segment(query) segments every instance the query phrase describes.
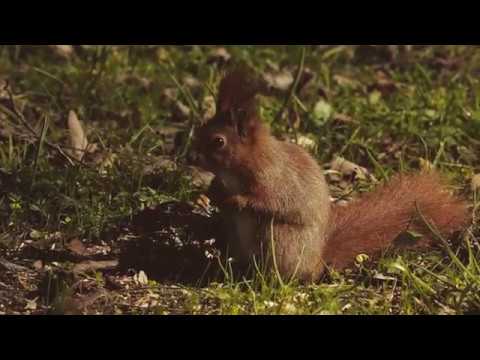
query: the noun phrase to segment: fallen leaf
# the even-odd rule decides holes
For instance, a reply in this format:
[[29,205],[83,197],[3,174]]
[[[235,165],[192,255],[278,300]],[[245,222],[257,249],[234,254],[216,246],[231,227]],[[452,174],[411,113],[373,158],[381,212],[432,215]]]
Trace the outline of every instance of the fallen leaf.
[[183,83],[188,87],[192,89],[198,88],[202,86],[202,83],[196,78],[191,75],[185,75],[183,78]]
[[144,286],[148,285],[148,281],[149,281],[147,276],[144,271],[140,271],[139,273],[134,276],[134,278],[135,282],[141,285],[145,285]]
[[361,84],[357,81],[346,76],[338,75],[334,75],[333,79],[338,85],[342,87],[346,87],[354,89],[358,88],[360,85]]
[[313,151],[317,148],[317,144],[316,141],[306,136],[300,135],[297,138],[297,144],[303,148],[309,151]]
[[435,166],[429,161],[423,158],[421,158],[419,159],[420,167],[423,171],[430,171],[435,169]]
[[480,174],[475,174],[477,175],[474,175],[471,181],[471,187],[473,191],[478,191],[480,188]]
[[274,73],[267,73],[263,75],[264,80],[269,88],[282,91],[288,91],[291,87],[295,80],[293,76],[290,72],[286,70],[282,70],[282,71]]
[[165,88],[161,93],[161,99],[167,102],[175,102],[178,97],[178,89],[172,88]]
[[93,161],[93,162],[99,166],[100,171],[104,171],[108,169],[112,168],[118,158],[119,157],[115,154],[111,152],[106,152],[108,153],[98,154]]
[[192,184],[196,187],[199,188],[205,189],[209,187],[213,180],[215,176],[211,173],[203,170],[199,168],[191,166],[186,169],[189,176],[190,176]]
[[74,239],[69,243],[65,247],[73,253],[81,256],[85,255],[86,251],[86,248],[84,244],[78,239]]
[[355,175],[358,178],[362,180],[366,180],[369,174],[369,172],[367,169],[360,166],[341,157],[336,157],[333,161],[330,166],[332,171],[336,171],[344,175],[349,176]]
[[161,63],[166,61],[169,60],[170,56],[170,54],[167,49],[166,49],[163,47],[159,47],[157,51],[156,52],[157,60]]
[[347,124],[355,124],[359,122],[355,120],[350,116],[345,114],[335,113],[333,116],[333,121],[338,123]]
[[190,117],[191,113],[191,109],[181,101],[179,100],[175,101],[174,114],[178,119],[186,119]]
[[81,295],[76,298],[70,298],[66,299],[65,304],[65,315],[79,315],[86,311],[88,307],[94,304],[98,300],[103,297],[105,297],[109,294],[103,289],[101,289],[96,291],[91,294],[82,296]]
[[31,310],[33,311],[37,309],[37,302],[38,298],[37,298],[33,300],[26,299],[26,304],[24,309],[27,310]]
[[86,136],[81,123],[77,115],[74,111],[70,111],[68,119],[68,126],[70,134],[70,140],[72,149],[72,156],[79,161],[82,160],[85,154],[88,147],[88,140]]
[[203,101],[202,104],[202,119],[204,122],[207,121],[215,116],[216,112],[216,102],[214,97],[212,96],[206,96]]
[[110,261],[88,261],[80,263],[74,266],[73,271],[73,273],[77,274],[84,273],[94,273],[98,271],[103,271],[115,269],[118,265],[119,264],[118,260],[112,260]]
[[209,64],[225,65],[226,64],[230,61],[231,57],[231,55],[225,48],[221,47],[219,48],[213,49],[209,54],[207,62]]
[[2,269],[13,272],[24,272],[28,271],[28,268],[25,267],[20,265],[17,265],[2,258],[0,258],[0,269]]
[[33,263],[33,268],[38,271],[42,270],[44,267],[43,261],[42,260],[38,260]]
[[50,48],[59,56],[67,60],[71,58],[74,53],[74,49],[72,45],[50,45]]
[[396,281],[397,279],[393,277],[387,276],[383,274],[379,273],[377,273],[373,278],[377,280],[386,281]]

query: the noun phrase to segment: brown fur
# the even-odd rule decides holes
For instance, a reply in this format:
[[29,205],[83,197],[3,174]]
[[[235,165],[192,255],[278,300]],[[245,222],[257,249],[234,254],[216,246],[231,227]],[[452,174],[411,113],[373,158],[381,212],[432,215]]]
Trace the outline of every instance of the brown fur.
[[435,172],[428,173],[399,175],[387,184],[344,207],[335,207],[333,211],[328,245],[325,254],[325,261],[338,270],[352,264],[356,256],[360,254],[375,255],[392,246],[395,240],[404,232],[411,231],[422,233],[424,237],[417,240],[415,244],[405,246],[415,248],[426,248],[431,246],[437,241],[431,233],[419,214],[416,208],[430,224],[434,225],[443,236],[449,236],[467,226],[468,212],[467,202],[448,193],[445,181]]
[[[387,185],[344,208],[331,206],[328,187],[321,168],[307,152],[298,146],[275,139],[261,122],[256,111],[254,87],[245,74],[237,71],[227,75],[220,86],[218,113],[214,118],[198,130],[195,145],[199,165],[215,174],[216,178],[209,192],[210,197],[221,209],[228,223],[229,241],[238,260],[247,262],[253,255],[265,258],[265,249],[270,248],[272,236],[278,269],[284,277],[295,277],[303,281],[316,281],[320,279],[326,263],[341,268],[351,263],[357,254],[364,253],[374,255],[391,245],[399,234],[406,230],[423,230],[415,219],[416,203],[427,219],[431,220],[444,236],[461,229],[468,219],[466,203],[445,192],[443,184],[436,174],[427,174],[400,176]],[[420,244],[425,245],[431,241],[427,236]],[[219,137],[223,146],[217,146]]]

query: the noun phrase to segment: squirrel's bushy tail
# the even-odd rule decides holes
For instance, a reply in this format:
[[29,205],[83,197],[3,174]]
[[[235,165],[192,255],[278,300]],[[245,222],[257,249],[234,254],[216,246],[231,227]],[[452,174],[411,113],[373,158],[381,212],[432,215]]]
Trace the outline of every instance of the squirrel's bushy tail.
[[421,233],[423,237],[410,246],[414,248],[420,248],[433,245],[435,239],[422,220],[417,210],[419,209],[424,218],[433,225],[445,237],[463,229],[469,222],[469,208],[466,201],[449,193],[445,183],[438,173],[431,172],[412,175],[401,174],[385,185],[344,207],[336,206],[333,211],[329,239],[324,259],[326,263],[336,269],[341,269],[352,264],[358,254],[374,255],[391,247],[403,232],[410,231]]

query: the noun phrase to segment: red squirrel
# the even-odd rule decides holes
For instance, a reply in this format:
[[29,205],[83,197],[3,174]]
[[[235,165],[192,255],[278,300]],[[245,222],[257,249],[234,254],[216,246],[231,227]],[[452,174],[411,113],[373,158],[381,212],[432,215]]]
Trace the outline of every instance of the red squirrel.
[[224,77],[220,85],[216,116],[197,129],[194,142],[195,159],[198,166],[212,173],[216,176],[207,194],[214,204],[218,206],[227,222],[228,242],[236,260],[247,261],[254,256],[265,259],[266,249],[270,249],[271,264],[282,277],[307,282],[318,282],[328,266],[339,270],[354,264],[355,259],[359,254],[375,255],[392,246],[400,235],[408,230],[422,232],[423,236],[412,248],[430,247],[435,240],[418,219],[418,209],[445,237],[461,230],[467,225],[469,214],[467,201],[448,193],[441,177],[436,172],[399,175],[387,184],[346,206],[336,206],[331,203],[329,189],[322,169],[313,157],[304,149],[294,144],[277,140],[260,118],[256,101],[258,90],[255,79],[243,70],[233,70]]

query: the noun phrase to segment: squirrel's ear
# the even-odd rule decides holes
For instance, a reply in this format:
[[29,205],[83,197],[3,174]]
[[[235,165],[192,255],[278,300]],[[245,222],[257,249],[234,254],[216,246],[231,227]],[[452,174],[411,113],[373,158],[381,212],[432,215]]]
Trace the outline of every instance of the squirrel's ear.
[[252,107],[256,107],[255,98],[260,91],[260,87],[259,83],[252,75],[248,68],[244,67],[237,67],[226,74],[221,83],[218,96],[218,110],[223,113],[235,111],[243,111],[252,110]]
[[223,79],[220,85],[217,108],[219,113],[227,115],[224,118],[233,121],[238,129],[239,134],[243,136],[248,136],[249,130],[255,126],[258,122],[256,95],[261,92],[261,85],[246,67],[239,67],[229,72]]

